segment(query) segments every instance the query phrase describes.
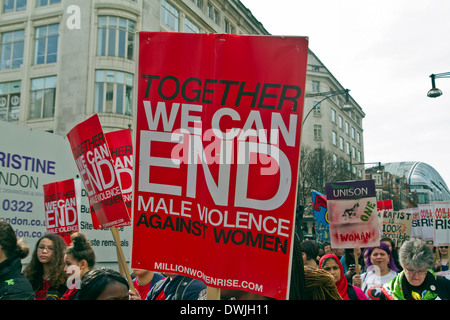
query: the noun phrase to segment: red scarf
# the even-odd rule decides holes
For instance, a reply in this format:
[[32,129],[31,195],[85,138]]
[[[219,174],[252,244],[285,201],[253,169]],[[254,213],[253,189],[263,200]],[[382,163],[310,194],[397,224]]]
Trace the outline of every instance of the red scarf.
[[339,293],[343,300],[350,300],[350,299],[347,293],[348,282],[346,276],[345,278],[344,269],[338,257],[332,254],[328,254],[323,256],[322,256],[319,262],[319,268],[322,269],[322,264],[325,259],[329,258],[333,258],[337,263],[340,269],[341,276],[339,281],[337,283],[336,281],[336,286]]

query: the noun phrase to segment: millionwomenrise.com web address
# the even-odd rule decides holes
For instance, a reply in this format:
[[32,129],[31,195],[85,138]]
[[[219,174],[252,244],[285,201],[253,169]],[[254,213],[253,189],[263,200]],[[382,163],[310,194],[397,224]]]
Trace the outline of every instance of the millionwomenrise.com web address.
[[226,287],[231,287],[237,289],[239,288],[243,290],[247,289],[256,292],[263,292],[263,285],[257,284],[247,281],[243,280],[231,279],[227,279],[217,278],[205,275],[201,270],[197,270],[192,268],[181,265],[168,263],[159,262],[155,262],[155,270],[162,270],[166,272],[180,273],[189,276],[201,279],[205,284],[209,286]]

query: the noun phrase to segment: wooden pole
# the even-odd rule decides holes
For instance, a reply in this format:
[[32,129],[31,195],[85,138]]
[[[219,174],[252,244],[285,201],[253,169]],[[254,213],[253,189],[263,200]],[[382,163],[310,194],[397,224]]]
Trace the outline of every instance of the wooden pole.
[[220,300],[220,290],[219,288],[215,288],[213,287],[207,286],[207,300]]
[[122,264],[122,267],[125,273],[125,278],[126,278],[130,288],[132,290],[138,294],[134,287],[132,280],[131,275],[128,269],[121,245],[119,232],[118,231],[116,227],[110,227],[116,245],[118,256],[119,269]]
[[359,258],[357,256],[357,249],[359,248],[354,248],[353,254],[354,252],[355,268],[356,274],[359,275],[360,273]]

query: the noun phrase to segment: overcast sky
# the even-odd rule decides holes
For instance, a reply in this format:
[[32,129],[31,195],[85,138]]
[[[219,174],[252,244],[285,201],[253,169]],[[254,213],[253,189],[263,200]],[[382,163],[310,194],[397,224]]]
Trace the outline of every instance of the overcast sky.
[[443,96],[433,99],[425,96],[431,87],[430,74],[450,72],[450,0],[292,0],[240,0],[272,35],[309,36],[309,47],[344,87],[350,89],[350,93],[366,114],[363,124],[364,134],[365,162],[422,161],[434,167],[450,187],[450,79],[436,79],[436,86],[443,91]]

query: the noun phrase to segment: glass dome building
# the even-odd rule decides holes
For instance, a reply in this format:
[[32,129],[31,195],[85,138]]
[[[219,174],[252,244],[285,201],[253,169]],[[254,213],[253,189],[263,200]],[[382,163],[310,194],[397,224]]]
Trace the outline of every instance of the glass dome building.
[[[438,172],[434,168],[427,164],[422,162],[415,162],[412,161],[408,162],[399,162],[381,163],[379,167],[384,168],[384,172],[404,180],[409,187],[409,192],[417,192],[418,199],[418,203],[422,204],[426,203],[430,203],[434,201],[450,201],[450,192],[445,182]],[[366,168],[366,171],[375,169],[377,167],[372,167],[370,168]]]

